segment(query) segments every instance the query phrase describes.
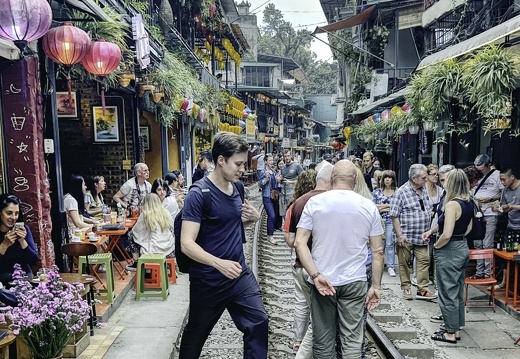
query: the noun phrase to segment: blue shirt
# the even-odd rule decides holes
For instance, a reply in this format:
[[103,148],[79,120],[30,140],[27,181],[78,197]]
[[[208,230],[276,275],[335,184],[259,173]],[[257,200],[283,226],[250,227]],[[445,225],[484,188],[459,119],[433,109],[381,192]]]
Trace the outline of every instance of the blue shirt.
[[[18,240],[6,250],[5,254],[0,256],[0,281],[5,285],[12,281],[12,275],[14,271],[14,266],[16,263],[20,264],[23,270],[28,273],[31,271],[31,267],[37,263],[39,259],[38,251],[34,242],[32,234],[28,226],[25,224],[25,229],[27,234],[25,239],[28,245],[25,249],[22,249]],[[0,232],[0,243],[3,242],[6,232]]]
[[[233,185],[233,194],[229,196],[216,187],[208,178],[202,179],[210,190],[212,200],[211,211],[206,215],[207,219],[202,224],[203,212],[203,195],[200,188],[194,187],[187,193],[182,213],[183,220],[201,223],[197,243],[207,252],[219,258],[235,261],[241,264],[244,273],[248,270],[243,252],[241,216],[242,212],[242,201],[238,190]],[[213,267],[194,261],[190,267],[190,280],[194,278],[201,279],[213,286],[220,286],[234,282],[226,277]]]
[[269,177],[269,181],[265,182],[266,174],[266,170],[264,169],[260,174],[259,179],[259,183],[260,187],[262,190],[262,197],[269,198],[270,198],[271,189],[279,190],[278,189],[278,183],[276,179],[274,171],[273,171]]

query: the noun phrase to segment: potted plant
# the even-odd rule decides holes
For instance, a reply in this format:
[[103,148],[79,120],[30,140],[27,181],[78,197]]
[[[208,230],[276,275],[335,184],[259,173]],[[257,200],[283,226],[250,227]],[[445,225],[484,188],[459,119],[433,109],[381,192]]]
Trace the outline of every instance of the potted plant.
[[14,284],[11,290],[18,300],[18,307],[9,307],[4,313],[4,318],[0,318],[1,323],[8,319],[9,327],[15,335],[21,335],[34,358],[46,359],[51,358],[61,358],[63,350],[74,333],[81,331],[85,322],[88,318],[90,309],[87,301],[82,298],[80,293],[84,289],[82,284],[73,285],[63,281],[59,275],[58,269],[55,265],[48,273],[45,281],[40,282],[36,288],[26,279],[25,273],[17,263],[13,274]]

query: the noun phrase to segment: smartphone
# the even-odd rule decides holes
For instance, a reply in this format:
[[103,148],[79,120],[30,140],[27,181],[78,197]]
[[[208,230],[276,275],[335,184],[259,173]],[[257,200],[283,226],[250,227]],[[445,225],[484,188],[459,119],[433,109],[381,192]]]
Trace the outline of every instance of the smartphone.
[[14,227],[15,231],[17,229],[23,229],[24,227],[24,222],[16,222]]

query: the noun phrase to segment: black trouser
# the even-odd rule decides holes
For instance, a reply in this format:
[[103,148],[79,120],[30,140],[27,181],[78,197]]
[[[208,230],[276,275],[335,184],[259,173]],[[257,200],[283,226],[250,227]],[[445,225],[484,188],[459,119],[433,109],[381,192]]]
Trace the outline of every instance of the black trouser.
[[188,322],[183,332],[180,349],[179,359],[198,359],[208,336],[226,308],[237,327],[244,335],[244,359],[266,359],[268,347],[268,318],[262,300],[258,284],[251,271],[249,270],[240,277],[234,280],[230,286],[213,286],[196,279],[190,280],[190,301]]

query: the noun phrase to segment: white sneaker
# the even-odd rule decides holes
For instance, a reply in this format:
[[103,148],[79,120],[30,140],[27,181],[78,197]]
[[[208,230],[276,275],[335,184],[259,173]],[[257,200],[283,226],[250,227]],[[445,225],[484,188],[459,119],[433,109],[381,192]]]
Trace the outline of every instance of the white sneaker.
[[388,273],[390,277],[396,277],[396,274],[394,268],[388,268]]

